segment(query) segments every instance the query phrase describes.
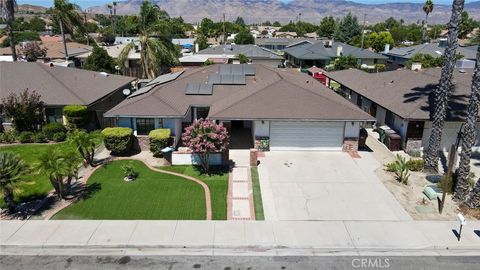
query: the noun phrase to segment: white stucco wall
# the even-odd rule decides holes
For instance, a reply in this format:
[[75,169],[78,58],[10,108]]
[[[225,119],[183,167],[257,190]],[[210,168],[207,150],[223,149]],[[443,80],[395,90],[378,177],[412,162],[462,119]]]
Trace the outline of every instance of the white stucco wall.
[[386,111],[383,107],[377,106],[376,114],[377,126],[380,126],[385,124]]
[[403,120],[403,119],[396,115],[394,115],[394,122],[393,127],[390,127],[393,129],[401,136],[402,140],[402,147],[404,148],[405,146],[407,129],[408,127],[408,121]]
[[[444,150],[448,151],[448,150],[452,144],[456,143],[458,132],[460,129],[462,122],[445,122],[444,130],[442,134],[441,147]],[[422,140],[422,145],[424,148],[428,146],[428,144],[431,132],[432,122],[430,121],[425,121],[424,130]],[[477,135],[475,146],[475,151],[480,151],[480,135]],[[480,134],[480,123],[477,123],[476,128],[477,126],[477,134]]]
[[[358,138],[359,136],[360,122],[352,122],[348,121],[349,122],[345,122],[345,124],[344,137],[349,138]],[[353,123],[353,126],[352,124]]]
[[253,121],[253,137],[264,136],[268,137],[270,134],[270,121],[263,121],[263,122],[258,120],[259,121]]
[[[172,165],[197,165],[201,164],[199,156],[197,154],[193,154],[183,153],[173,152],[172,155]],[[221,165],[222,159],[221,153],[210,154],[209,159],[210,165]]]

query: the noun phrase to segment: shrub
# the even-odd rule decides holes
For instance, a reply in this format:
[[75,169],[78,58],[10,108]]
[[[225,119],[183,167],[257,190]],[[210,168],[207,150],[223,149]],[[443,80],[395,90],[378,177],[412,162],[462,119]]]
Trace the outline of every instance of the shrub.
[[395,166],[395,170],[394,172],[397,177],[397,179],[400,183],[407,184],[408,184],[408,180],[410,175],[410,171],[408,166],[407,163],[406,159],[398,154],[396,156]]
[[394,162],[386,164],[385,165],[385,170],[389,172],[394,172],[396,170],[396,166]]
[[168,146],[170,143],[171,139],[170,134],[171,136],[171,132],[170,129],[155,129],[150,132],[148,136],[150,144],[150,151],[157,157],[162,156],[162,154],[161,150]]
[[57,132],[52,135],[52,140],[56,142],[62,142],[66,140],[66,133],[64,132]]
[[128,163],[122,166],[122,169],[124,173],[124,177],[129,179],[132,180],[136,179],[138,176],[138,172],[136,172],[131,162]]
[[422,171],[424,166],[424,160],[422,159],[410,159],[407,163],[409,170],[414,171]]
[[33,137],[34,133],[29,131],[24,131],[19,134],[19,141],[22,143],[29,143],[33,142]]
[[48,140],[53,140],[53,135],[56,133],[66,133],[66,129],[63,125],[63,124],[55,122],[51,122],[53,123],[49,123],[43,126],[42,130]]
[[4,132],[5,133],[0,133],[0,143],[6,143],[8,144],[13,143],[16,141],[17,137],[16,131],[12,129],[9,130]]
[[63,108],[63,112],[66,118],[69,125],[75,128],[80,127],[86,123],[88,119],[87,108],[87,106],[79,105],[68,105]]
[[114,127],[116,128],[105,128],[101,133],[104,140],[105,147],[110,151],[115,154],[120,154],[130,151],[133,141],[133,130],[130,128]]
[[44,143],[48,140],[47,139],[44,133],[42,132],[38,132],[33,135],[33,142],[38,143]]

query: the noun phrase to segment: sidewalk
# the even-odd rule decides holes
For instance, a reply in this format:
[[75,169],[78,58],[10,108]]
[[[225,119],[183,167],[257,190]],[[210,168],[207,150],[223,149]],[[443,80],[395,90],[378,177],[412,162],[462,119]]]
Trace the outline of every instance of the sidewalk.
[[49,255],[127,254],[138,255],[251,255],[259,256],[294,255],[384,255],[412,255],[416,256],[427,255],[480,255],[480,222],[470,222],[463,228],[462,239],[458,241],[452,230],[458,230],[458,223],[447,221],[292,221],[111,221],[80,221],[76,220],[54,221],[30,221],[0,221],[0,254]]

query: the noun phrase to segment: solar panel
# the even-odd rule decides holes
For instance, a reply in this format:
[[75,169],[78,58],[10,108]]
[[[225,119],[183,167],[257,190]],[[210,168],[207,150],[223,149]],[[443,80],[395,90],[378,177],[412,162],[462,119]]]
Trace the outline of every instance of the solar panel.
[[188,84],[187,84],[185,92],[186,95],[212,95],[213,89],[213,85],[209,84],[194,83],[190,83]]
[[237,65],[233,64],[227,64],[223,65],[219,65],[219,74],[224,75],[255,75],[256,71],[255,66],[246,64],[241,64]]
[[245,76],[243,75],[236,75],[216,74],[210,74],[208,77],[208,84],[217,85],[245,85],[246,83]]
[[184,70],[178,72],[161,75],[154,79],[149,82],[143,87],[131,94],[128,98],[130,98],[141,95],[147,93],[153,88],[158,85],[166,83],[177,79],[184,71]]

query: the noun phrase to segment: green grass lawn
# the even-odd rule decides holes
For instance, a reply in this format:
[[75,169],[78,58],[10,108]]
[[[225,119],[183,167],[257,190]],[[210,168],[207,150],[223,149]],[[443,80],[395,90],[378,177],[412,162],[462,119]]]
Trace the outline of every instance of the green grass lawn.
[[[15,189],[15,202],[22,202],[45,196],[50,192],[53,188],[49,181],[48,176],[40,172],[35,167],[41,154],[42,154],[50,149],[58,148],[62,151],[74,151],[75,147],[71,144],[65,143],[58,143],[54,144],[25,144],[0,147],[0,151],[10,151],[19,155],[32,169],[31,173],[27,176],[25,180],[18,184]],[[3,195],[0,194],[0,207],[4,207]]]
[[[183,178],[152,171],[141,162],[133,160],[118,160],[97,169],[88,181],[88,191],[83,198],[55,215],[53,219],[141,219],[150,220],[154,219],[183,220],[201,220],[206,218],[206,211],[204,190],[199,184]],[[135,181],[129,182],[124,182],[122,166],[131,162],[139,175]]]
[[212,206],[212,220],[227,220],[227,204],[228,182],[228,167],[222,166],[212,166],[211,168],[212,174],[209,176],[201,173],[199,167],[187,165],[177,165],[175,166],[169,166],[161,167],[161,169],[175,172],[180,173],[191,176],[203,181],[204,183],[208,185],[211,194]]
[[255,214],[256,220],[265,220],[264,215],[262,199],[260,185],[259,180],[258,171],[257,167],[252,167],[251,170],[252,182],[253,190]]

